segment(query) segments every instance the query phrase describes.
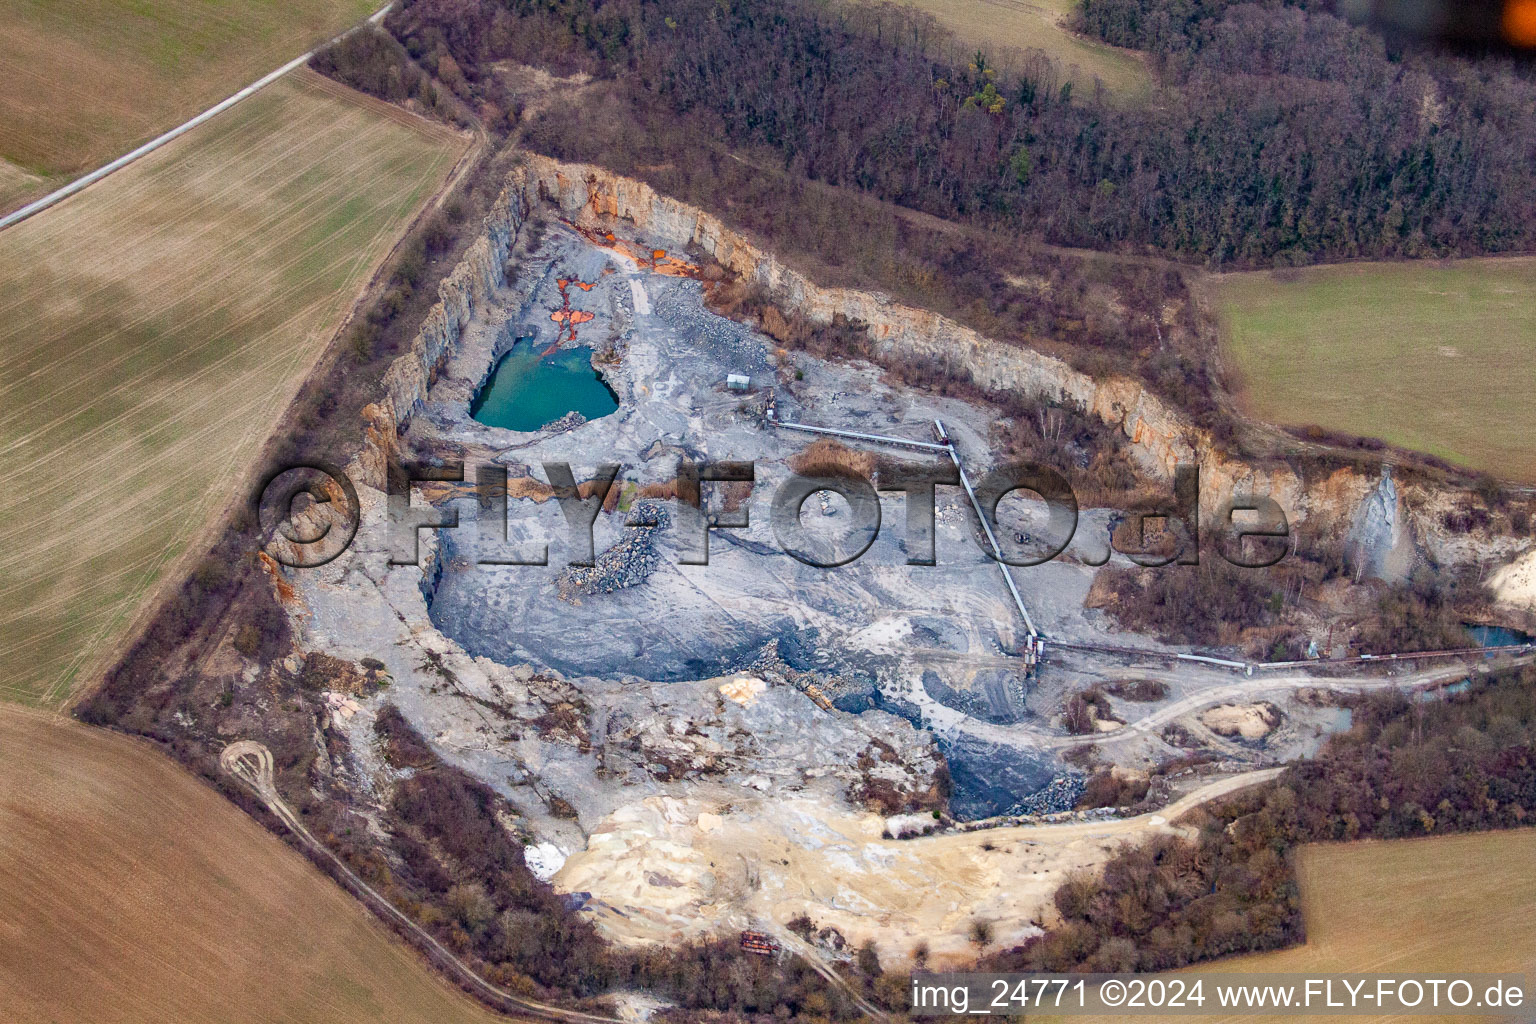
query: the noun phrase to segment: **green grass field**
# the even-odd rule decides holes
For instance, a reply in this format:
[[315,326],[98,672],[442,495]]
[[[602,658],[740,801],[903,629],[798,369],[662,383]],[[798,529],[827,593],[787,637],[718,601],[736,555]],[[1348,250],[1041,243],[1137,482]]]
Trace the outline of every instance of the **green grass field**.
[[[1233,958],[1191,969],[1202,971],[1274,973],[1343,972],[1377,974],[1483,973],[1530,972],[1536,965],[1536,890],[1531,869],[1536,863],[1536,828],[1411,840],[1309,846],[1301,850],[1297,866],[1308,938],[1304,945],[1287,950]],[[1326,1019],[1358,1021],[1454,1021],[1505,1020],[1509,1017],[1359,1016]],[[1198,1017],[1211,1024],[1262,1024],[1302,1018],[1252,1015]],[[1189,1017],[1147,1017],[1138,1020],[1189,1021]]]
[[135,612],[175,559],[232,497],[232,489],[360,289],[419,208],[438,188],[467,143],[462,136],[301,71],[70,200],[4,232],[0,249],[0,474],[7,480],[0,511],[0,698],[55,705],[118,650]]
[[9,205],[124,153],[208,107],[370,14],[383,0],[89,0],[0,0],[0,158],[43,180],[28,188],[7,187],[10,175],[0,174],[0,204]]
[[1531,403],[1536,377],[1532,358],[1536,328],[1536,259],[1511,258],[1419,263],[1359,264],[1310,269],[1281,276],[1267,272],[1226,275],[1214,279],[1213,296],[1222,317],[1229,366],[1237,371],[1242,402],[1257,417],[1288,426],[1317,425],[1429,453],[1467,467],[1518,480],[1536,480],[1536,412]]
[[1111,47],[1073,34],[1065,27],[1076,6],[1076,0],[906,0],[909,5],[932,15],[946,28],[954,33],[956,43],[967,48],[980,48],[996,62],[1005,48],[1041,50],[1060,64],[1064,74],[1079,92],[1091,91],[1096,77],[1114,97],[1134,99],[1148,92],[1152,78],[1138,53]]

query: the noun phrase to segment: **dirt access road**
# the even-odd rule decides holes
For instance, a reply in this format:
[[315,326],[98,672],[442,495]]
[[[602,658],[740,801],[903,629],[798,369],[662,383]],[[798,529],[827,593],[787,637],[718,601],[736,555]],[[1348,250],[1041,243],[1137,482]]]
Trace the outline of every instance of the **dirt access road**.
[[9,1024],[333,1024],[506,1024],[431,969],[349,894],[319,874],[310,862],[211,786],[187,772],[148,742],[12,705],[0,705],[0,955],[0,1016]]
[[[1152,735],[1164,725],[1208,707],[1229,702],[1249,703],[1269,697],[1285,696],[1303,688],[1360,693],[1394,689],[1428,689],[1456,682],[1484,670],[1488,662],[1481,660],[1476,666],[1460,662],[1393,675],[1324,675],[1305,672],[1235,678],[1230,671],[1183,664],[1168,669],[1138,668],[1134,673],[1137,678],[1177,684],[1186,689],[1193,683],[1201,688],[1113,731],[1080,736],[1045,730],[1028,722],[1011,725],[996,724],[970,717],[931,701],[923,703],[924,713],[935,711],[935,719],[960,715],[965,720],[957,726],[967,734],[1000,744],[1023,745],[1045,750],[1057,750],[1088,744],[1104,747]],[[1507,668],[1536,662],[1536,652],[1499,659],[1499,667]]]
[[411,937],[412,941],[436,964],[445,969],[482,998],[505,1012],[573,1024],[623,1024],[618,1019],[570,1010],[521,997],[489,983],[348,868],[343,862],[313,836],[282,798],[275,786],[272,755],[266,746],[244,739],[231,744],[221,752],[220,763],[223,770],[249,787],[278,819],[318,858],[328,864],[347,888]]
[[392,7],[390,2],[362,23],[346,30],[325,43],[295,58],[219,103],[128,153],[50,193],[0,218],[0,231],[22,221],[52,206],[163,146],[251,96],[266,86],[304,65],[316,52],[367,25],[378,24]]

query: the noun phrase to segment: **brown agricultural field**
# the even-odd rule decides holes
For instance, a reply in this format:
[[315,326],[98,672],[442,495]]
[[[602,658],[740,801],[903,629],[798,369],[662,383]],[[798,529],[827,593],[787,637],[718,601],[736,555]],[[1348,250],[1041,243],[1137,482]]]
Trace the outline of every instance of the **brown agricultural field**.
[[5,210],[21,205],[23,200],[46,191],[48,180],[41,176],[30,173],[18,166],[0,158],[0,210]]
[[[1536,886],[1532,882],[1532,865],[1536,865],[1536,828],[1409,840],[1318,845],[1302,848],[1297,865],[1308,940],[1302,947],[1239,957],[1189,969],[1201,972],[1420,974],[1529,972],[1536,963]],[[1238,1014],[1200,1018],[1213,1024],[1263,1024],[1300,1018]],[[1471,1022],[1509,1018],[1414,1016],[1410,1020]],[[1381,1016],[1330,1017],[1329,1020],[1381,1022],[1406,1018]],[[1144,1020],[1181,1021],[1189,1017],[1140,1017]]]
[[172,563],[226,504],[261,443],[370,275],[465,150],[467,138],[302,71],[286,78],[166,147],[4,234],[0,260],[0,469],[6,481],[0,515],[0,698],[55,705],[119,647],[141,602]]
[[379,926],[353,898],[215,791],[187,774],[142,742],[34,711],[0,705],[0,863],[7,883],[0,887],[0,1005],[11,1024],[193,1024],[271,1021],[341,1024],[485,1024],[504,1019],[485,1010],[432,973],[412,951]]
[[53,179],[25,188],[13,188],[12,173],[0,174],[0,208],[112,159],[176,125],[367,16],[383,3],[372,0],[230,0],[158,0],[153,5],[124,0],[0,0],[0,151],[0,159],[16,165],[17,171]]

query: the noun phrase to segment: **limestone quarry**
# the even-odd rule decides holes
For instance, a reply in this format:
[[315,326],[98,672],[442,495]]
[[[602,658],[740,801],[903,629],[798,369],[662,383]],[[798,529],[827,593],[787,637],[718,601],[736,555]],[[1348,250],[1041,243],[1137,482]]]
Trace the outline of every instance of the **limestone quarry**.
[[[885,957],[903,958],[923,942],[940,962],[973,956],[972,924],[985,921],[998,944],[1015,943],[1050,922],[1050,896],[1067,871],[1101,864],[1125,837],[1178,828],[1172,813],[1073,812],[1089,771],[1112,765],[1142,771],[1203,748],[1206,765],[1164,785],[1166,801],[1233,783],[1265,765],[1312,751],[1349,713],[1296,694],[1323,683],[1303,670],[1247,677],[1144,637],[1115,632],[1085,603],[1099,563],[1131,564],[1109,549],[1112,510],[1083,508],[1073,543],[1058,559],[1012,572],[1033,621],[1023,620],[960,487],[937,489],[933,565],[915,565],[902,494],[882,493],[872,537],[845,498],[822,489],[798,509],[804,541],[857,559],[829,569],[790,556],[769,512],[770,500],[819,443],[818,457],[946,467],[933,442],[939,422],[970,473],[993,469],[999,417],[986,403],[906,388],[876,363],[814,358],[707,309],[700,267],[706,260],[760,285],[777,304],[821,324],[840,318],[866,325],[878,353],[939,354],[961,361],[983,386],[1045,395],[1117,425],[1147,480],[1165,486],[1176,464],[1195,461],[1218,486],[1274,496],[1298,519],[1327,518],[1367,550],[1360,562],[1390,576],[1440,536],[1402,509],[1404,487],[1348,470],[1310,488],[1294,472],[1224,457],[1156,398],[1127,380],[1097,381],[1029,348],[1000,345],[944,319],[867,294],[822,289],[702,213],[607,172],[530,157],[513,179],[410,351],[390,369],[385,399],[367,410],[367,445],[350,467],[363,517],[353,545],[321,569],[274,570],[305,657],[377,662],[382,688],[330,695],[325,727],[346,738],[359,775],[386,789],[396,771],[380,759],[372,727],[381,705],[392,702],[443,759],[471,771],[519,809],[529,864],[616,942],[666,942],[754,927],[781,935],[792,918],[810,916],[828,953],[872,939]],[[474,416],[477,398],[510,354],[548,356],[581,347],[618,407],[592,418],[567,410],[528,432],[489,426]],[[1059,712],[1069,694],[1130,677],[1158,683],[1159,700],[1117,699],[1094,737],[1068,735]],[[698,520],[676,501],[682,463],[751,463],[751,482],[704,482]],[[590,560],[552,467],[567,463],[578,485],[617,465],[613,486],[590,490]],[[438,468],[412,490],[411,511],[430,527],[390,531],[389,465]],[[928,444],[926,448],[822,440],[781,426],[784,421]],[[1050,640],[1042,671],[1022,657],[1036,631]],[[1072,649],[1098,643],[1155,656],[1151,662]],[[1036,512],[1020,502],[1007,529],[1023,538]],[[1090,743],[1092,759],[1062,757]]]

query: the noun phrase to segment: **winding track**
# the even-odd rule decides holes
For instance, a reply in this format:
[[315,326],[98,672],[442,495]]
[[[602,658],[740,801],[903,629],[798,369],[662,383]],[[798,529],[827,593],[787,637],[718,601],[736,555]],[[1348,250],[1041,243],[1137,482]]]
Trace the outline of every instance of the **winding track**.
[[[617,1018],[571,1010],[523,997],[491,984],[354,873],[348,866],[314,837],[284,801],[276,788],[272,755],[267,747],[252,740],[240,740],[227,745],[220,755],[220,766],[225,772],[251,789],[266,806],[313,854],[332,865],[343,884],[382,915],[412,936],[428,956],[455,976],[464,987],[504,1012],[526,1014],[536,1019],[571,1024],[628,1024]],[[863,1013],[877,1020],[887,1020],[889,1016],[868,1002],[849,982],[824,962],[815,949],[779,927],[773,929],[784,948],[807,962],[823,978],[847,994]]]
[[1124,838],[1144,829],[1175,824],[1188,813],[1205,804],[1277,778],[1285,771],[1282,766],[1248,771],[1218,779],[1188,793],[1160,809],[1129,817],[1082,821],[1033,824],[983,825],[971,823],[972,827],[907,840],[903,842],[919,843],[963,835],[985,834],[991,842],[1013,837],[1039,843],[1054,841],[1070,841],[1086,836],[1098,839]]
[[[252,790],[270,810],[309,850],[331,864],[347,888],[418,940],[430,957],[458,977],[461,983],[497,1007],[567,1024],[623,1024],[616,1018],[570,1010],[521,997],[489,983],[359,877],[311,834],[276,790],[271,752],[263,745],[248,739],[229,744],[220,754],[220,768]],[[1199,805],[1277,777],[1283,769],[1276,768],[1245,773],[1212,783],[1184,796],[1161,811],[1132,818],[1100,822],[1081,822],[1015,827],[1028,829],[1030,841],[1073,838],[1084,833],[1125,835],[1175,820]],[[820,976],[846,993],[860,1010],[875,1020],[886,1020],[889,1016],[874,1006],[824,961],[814,948],[783,928],[772,927],[775,937],[786,950],[804,959]]]
[[[1058,750],[1086,744],[1105,746],[1154,734],[1160,727],[1203,708],[1234,701],[1251,701],[1309,688],[1360,693],[1392,689],[1430,689],[1459,681],[1478,671],[1486,661],[1480,656],[1478,666],[1457,662],[1395,675],[1322,675],[1309,672],[1235,677],[1224,669],[1180,663],[1171,668],[1138,667],[1136,677],[1185,685],[1197,680],[1201,688],[1111,732],[1086,735],[1052,734],[1024,722],[1006,726],[965,715],[964,730],[970,735],[993,742],[1015,746],[1025,742],[1039,750]],[[984,664],[1017,665],[1017,658],[892,647],[882,652],[923,659],[973,660]],[[1536,651],[1511,655],[1490,654],[1484,657],[1497,657],[1499,669],[1536,663]]]
[[249,739],[228,744],[220,754],[221,768],[253,791],[276,817],[317,857],[330,864],[343,884],[387,919],[411,935],[427,955],[455,976],[464,987],[505,1012],[526,1014],[536,1019],[574,1024],[624,1024],[620,1019],[562,1008],[523,997],[491,984],[360,878],[326,847],[315,838],[283,800],[275,785],[272,754],[264,745]]
[[[1363,692],[1387,689],[1425,689],[1460,681],[1476,670],[1462,664],[1420,670],[1399,676],[1322,676],[1306,673],[1250,678],[1209,687],[1169,703],[1148,715],[1112,732],[1089,736],[1052,737],[1041,741],[1042,746],[1053,750],[1086,742],[1104,745],[1143,735],[1178,718],[1208,706],[1235,700],[1249,701],[1269,695],[1309,688]],[[1180,678],[1187,681],[1193,669],[1179,670],[1142,670],[1143,677],[1165,681]],[[1536,653],[1527,653],[1506,659],[1501,668],[1536,662]]]

